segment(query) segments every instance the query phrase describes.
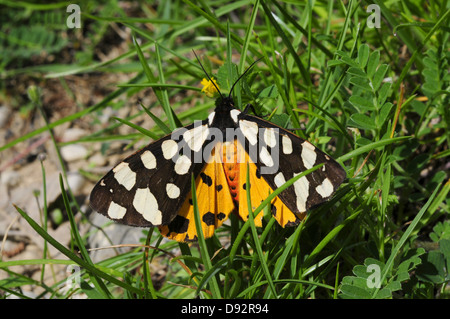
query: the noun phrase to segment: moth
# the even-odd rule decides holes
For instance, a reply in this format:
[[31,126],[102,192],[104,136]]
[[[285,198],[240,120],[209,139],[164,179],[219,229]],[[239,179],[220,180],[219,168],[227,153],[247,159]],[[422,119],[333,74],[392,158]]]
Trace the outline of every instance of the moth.
[[[158,227],[161,234],[167,238],[181,242],[192,242],[198,239],[192,200],[191,176],[195,177],[195,190],[204,238],[210,238],[233,212],[246,222],[250,213],[247,201],[247,192],[249,192],[253,210],[274,191],[290,179],[321,163],[320,168],[298,179],[271,201],[271,211],[273,216],[282,227],[297,225],[306,215],[307,211],[331,198],[346,176],[345,170],[336,161],[307,141],[285,129],[247,112],[251,105],[242,111],[235,107],[231,94],[235,85],[245,73],[245,71],[233,85],[228,96],[223,96],[215,82],[207,75],[209,83],[213,85],[219,94],[214,111],[206,119],[181,128],[141,149],[118,164],[95,185],[90,196],[91,207],[96,211],[117,222],[133,226]],[[263,214],[262,210],[255,218],[255,225],[261,228]],[[249,175],[249,185],[247,185],[247,171]]]

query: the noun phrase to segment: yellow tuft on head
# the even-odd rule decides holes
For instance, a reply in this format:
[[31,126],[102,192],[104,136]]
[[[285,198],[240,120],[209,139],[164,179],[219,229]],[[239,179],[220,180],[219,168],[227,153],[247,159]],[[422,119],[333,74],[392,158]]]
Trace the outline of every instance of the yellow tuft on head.
[[217,83],[214,79],[215,78],[211,78],[211,80],[209,80],[205,78],[202,79],[201,83],[203,86],[201,92],[205,93],[208,97],[212,97],[218,92],[214,84],[219,88],[218,84]]

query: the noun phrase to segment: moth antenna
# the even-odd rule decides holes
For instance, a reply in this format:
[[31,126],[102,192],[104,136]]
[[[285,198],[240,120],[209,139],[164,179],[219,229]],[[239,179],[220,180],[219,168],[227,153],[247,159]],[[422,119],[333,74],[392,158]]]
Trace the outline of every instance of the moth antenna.
[[199,59],[194,50],[192,50],[196,58],[199,63],[200,66],[210,82],[213,84],[217,91],[220,95],[223,101],[224,98],[219,89],[214,82],[210,77],[204,68],[202,64]]
[[234,83],[231,88],[228,98],[230,98],[232,93],[235,86],[244,75],[258,62],[261,60],[262,60],[263,56],[255,61],[242,73]]

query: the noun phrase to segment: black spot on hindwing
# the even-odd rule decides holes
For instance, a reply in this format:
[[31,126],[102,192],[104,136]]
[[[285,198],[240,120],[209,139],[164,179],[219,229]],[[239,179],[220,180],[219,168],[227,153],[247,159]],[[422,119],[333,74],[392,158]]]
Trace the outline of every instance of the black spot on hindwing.
[[168,225],[169,233],[169,234],[173,232],[178,233],[183,233],[187,232],[189,224],[190,221],[184,217],[177,215],[172,222]]
[[213,185],[212,184],[212,178],[203,172],[202,173],[201,171],[200,176],[203,182],[204,183],[209,186]]
[[204,214],[202,218],[203,221],[206,225],[211,226],[215,225],[215,216],[212,212],[208,212]]

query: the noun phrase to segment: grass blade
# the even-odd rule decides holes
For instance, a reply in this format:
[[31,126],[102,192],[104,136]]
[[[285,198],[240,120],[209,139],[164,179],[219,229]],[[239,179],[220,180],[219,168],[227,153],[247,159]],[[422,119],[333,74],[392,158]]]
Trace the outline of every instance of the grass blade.
[[57,249],[63,254],[75,263],[83,267],[89,272],[116,285],[125,289],[139,296],[143,296],[143,292],[139,289],[137,289],[100,270],[94,265],[79,257],[74,253],[61,244],[54,238],[51,236],[41,227],[25,212],[19,207],[14,205],[14,206],[19,213],[36,232],[53,246]]
[[[204,267],[207,273],[212,267],[207,245],[203,233],[202,228],[202,224],[198,207],[198,203],[196,193],[195,179],[192,174],[191,181],[191,185],[192,201],[194,210],[194,214],[195,222],[198,238],[198,242]],[[215,276],[212,276],[208,278],[209,280],[211,293],[213,298],[217,299],[221,298],[220,290]]]
[[[247,187],[246,192],[247,196],[247,200],[248,210],[250,212],[249,217],[250,225],[253,239],[254,243],[258,256],[259,260],[268,283],[272,294],[275,299],[277,295],[275,287],[265,259],[262,251],[261,244],[260,240],[259,240],[256,228],[254,221],[254,214],[251,213],[252,209],[250,194],[250,187]],[[247,163],[246,185],[250,185],[249,163]]]

